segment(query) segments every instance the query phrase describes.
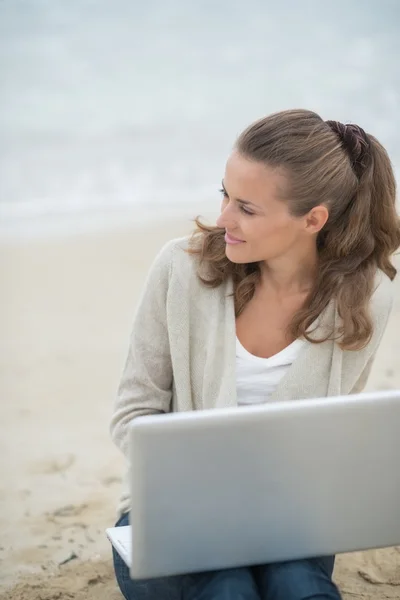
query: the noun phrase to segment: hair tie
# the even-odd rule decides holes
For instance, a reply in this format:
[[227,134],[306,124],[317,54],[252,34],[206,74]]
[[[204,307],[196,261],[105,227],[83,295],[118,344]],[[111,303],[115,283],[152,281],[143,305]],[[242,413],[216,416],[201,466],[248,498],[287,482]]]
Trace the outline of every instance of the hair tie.
[[349,157],[353,169],[358,178],[362,176],[365,170],[369,166],[370,160],[370,146],[371,148],[370,140],[367,133],[360,127],[354,124],[344,124],[338,121],[327,120],[326,123],[335,134],[337,135]]

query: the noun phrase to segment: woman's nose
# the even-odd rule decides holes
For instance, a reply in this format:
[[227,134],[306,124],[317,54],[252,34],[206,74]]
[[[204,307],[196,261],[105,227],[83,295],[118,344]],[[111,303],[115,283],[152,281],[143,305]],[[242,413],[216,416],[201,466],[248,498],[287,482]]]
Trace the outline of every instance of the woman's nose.
[[234,220],[229,205],[223,207],[219,216],[217,219],[216,223],[217,227],[223,228],[226,229],[231,229],[233,228]]
[[223,213],[221,213],[217,219],[216,222],[217,227],[221,228],[225,228],[225,222],[223,217]]

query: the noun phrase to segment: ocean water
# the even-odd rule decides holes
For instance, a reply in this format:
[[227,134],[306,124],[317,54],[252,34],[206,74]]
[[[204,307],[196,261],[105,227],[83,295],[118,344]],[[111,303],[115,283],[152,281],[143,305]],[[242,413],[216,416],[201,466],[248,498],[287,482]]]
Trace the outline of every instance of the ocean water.
[[69,231],[128,221],[138,223],[151,219],[190,218],[197,214],[213,215],[218,209],[220,182],[227,156],[238,132],[253,120],[273,111],[295,107],[315,109],[325,118],[356,122],[378,137],[388,149],[398,173],[400,165],[400,3],[396,0],[281,0],[216,1],[152,0],[1,0],[0,5],[0,233],[9,235]]

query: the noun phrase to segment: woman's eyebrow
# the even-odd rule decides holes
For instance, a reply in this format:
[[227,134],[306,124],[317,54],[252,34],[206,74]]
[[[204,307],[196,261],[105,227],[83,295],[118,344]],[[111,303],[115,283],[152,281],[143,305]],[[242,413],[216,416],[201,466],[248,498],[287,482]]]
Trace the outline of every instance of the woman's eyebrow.
[[[261,208],[252,202],[242,199],[237,198],[236,201],[242,204],[246,205],[250,205],[256,208]],[[224,184],[224,180],[221,181],[222,188],[228,196],[226,188]]]

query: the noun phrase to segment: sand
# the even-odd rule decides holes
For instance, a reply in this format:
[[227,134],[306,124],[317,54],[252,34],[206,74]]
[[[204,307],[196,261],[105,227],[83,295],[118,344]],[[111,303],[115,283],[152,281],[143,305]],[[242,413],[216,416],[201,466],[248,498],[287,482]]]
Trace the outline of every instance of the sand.
[[[164,241],[189,231],[186,223],[139,229],[129,228],[59,239],[2,243],[0,255],[2,290],[0,301],[0,389],[1,393],[0,526],[0,599],[27,600],[85,599],[114,600],[121,598],[113,578],[109,544],[104,535],[105,528],[113,523],[124,463],[109,439],[108,426],[116,387],[125,357],[134,308],[150,262]],[[337,561],[336,577],[345,599],[400,598],[400,548],[341,555]],[[400,305],[398,301],[370,378],[369,389],[400,389]],[[396,283],[396,295],[400,297],[400,283]]]

